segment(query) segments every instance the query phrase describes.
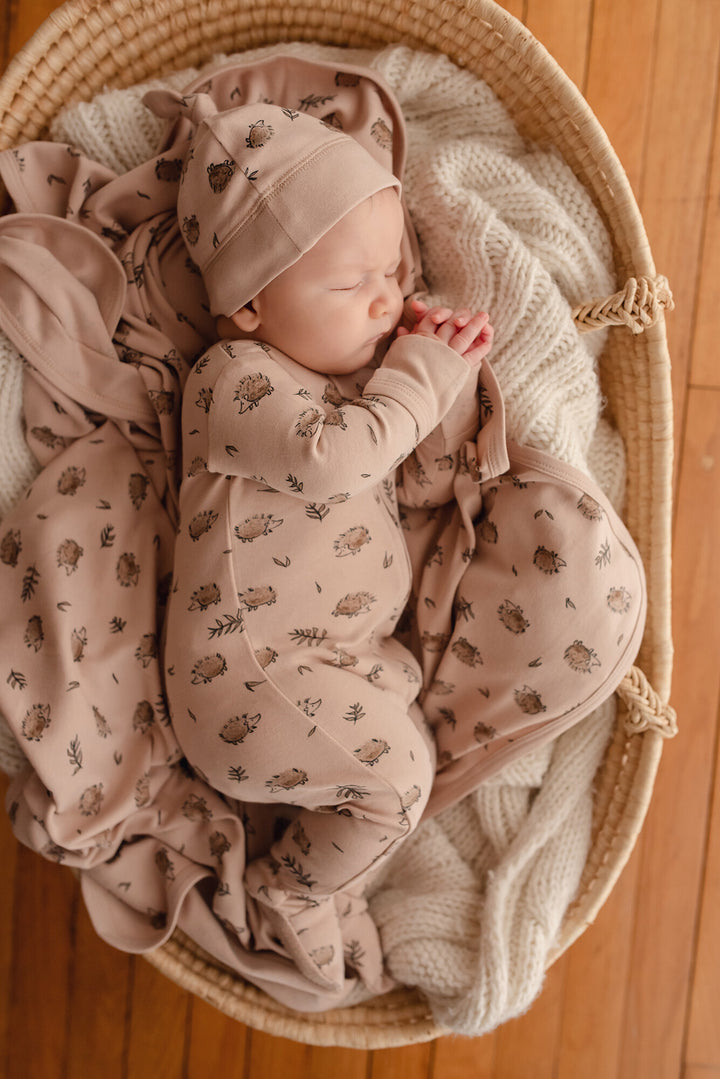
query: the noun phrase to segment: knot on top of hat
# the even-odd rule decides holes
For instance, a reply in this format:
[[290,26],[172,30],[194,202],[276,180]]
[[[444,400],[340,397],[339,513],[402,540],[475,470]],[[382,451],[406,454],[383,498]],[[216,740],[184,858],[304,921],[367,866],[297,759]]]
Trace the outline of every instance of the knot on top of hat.
[[172,90],[153,90],[146,93],[142,99],[144,104],[160,118],[172,120],[181,117],[189,119],[193,124],[198,125],[204,120],[216,115],[219,111],[215,102],[208,94],[198,93],[184,95]]

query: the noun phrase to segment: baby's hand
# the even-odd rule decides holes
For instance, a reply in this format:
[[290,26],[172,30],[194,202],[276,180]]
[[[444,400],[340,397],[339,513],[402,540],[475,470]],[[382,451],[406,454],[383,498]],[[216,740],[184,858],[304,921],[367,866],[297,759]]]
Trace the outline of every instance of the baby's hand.
[[416,317],[416,323],[411,331],[399,326],[397,333],[399,337],[410,333],[439,339],[467,360],[470,366],[477,366],[491,349],[494,332],[487,313],[483,312],[472,315],[469,309],[465,308],[454,311],[447,307],[438,307],[430,308],[420,300],[413,300],[412,304]]

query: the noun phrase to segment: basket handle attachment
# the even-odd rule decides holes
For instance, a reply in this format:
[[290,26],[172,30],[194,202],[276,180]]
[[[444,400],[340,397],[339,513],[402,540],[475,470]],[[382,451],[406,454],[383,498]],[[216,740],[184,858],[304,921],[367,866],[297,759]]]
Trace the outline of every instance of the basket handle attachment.
[[629,278],[622,290],[603,300],[595,300],[574,308],[572,314],[579,332],[583,333],[608,326],[627,326],[634,335],[657,323],[665,310],[672,310],[674,306],[673,297],[666,278],[661,275]]
[[633,666],[620,683],[616,691],[627,711],[624,721],[627,734],[640,734],[648,730],[653,730],[665,738],[674,737],[678,732],[676,711],[669,705],[664,703],[652,687],[640,668]]

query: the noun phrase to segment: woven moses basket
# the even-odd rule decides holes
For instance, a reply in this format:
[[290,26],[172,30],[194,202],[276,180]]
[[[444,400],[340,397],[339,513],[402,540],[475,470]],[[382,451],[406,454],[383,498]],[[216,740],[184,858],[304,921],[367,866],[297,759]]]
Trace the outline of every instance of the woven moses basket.
[[[62,105],[90,98],[105,87],[122,87],[206,61],[212,56],[290,40],[373,48],[400,41],[412,48],[444,52],[453,62],[485,80],[504,103],[522,135],[556,147],[597,205],[612,239],[618,294],[574,311],[579,332],[600,325],[613,325],[601,362],[601,379],[611,415],[628,448],[626,521],[644,560],[648,584],[648,620],[637,664],[621,684],[615,733],[595,782],[593,840],[579,891],[566,914],[554,956],[565,950],[593,920],[614,885],[632,849],[647,808],[664,738],[675,731],[672,711],[666,706],[671,672],[669,542],[672,438],[670,382],[663,313],[670,300],[664,279],[656,275],[642,221],[624,173],[602,129],[573,84],[521,24],[489,0],[444,0],[440,5],[424,0],[366,0],[361,4],[343,0],[71,0],[50,16],[0,80],[0,149],[40,137]],[[314,1016],[291,1013],[208,958],[187,938],[179,934],[147,958],[169,978],[215,1005],[228,1015],[264,1031],[311,1043],[373,1048],[428,1040],[444,1032],[433,1021],[426,1003],[417,991],[399,990],[377,1000]]]

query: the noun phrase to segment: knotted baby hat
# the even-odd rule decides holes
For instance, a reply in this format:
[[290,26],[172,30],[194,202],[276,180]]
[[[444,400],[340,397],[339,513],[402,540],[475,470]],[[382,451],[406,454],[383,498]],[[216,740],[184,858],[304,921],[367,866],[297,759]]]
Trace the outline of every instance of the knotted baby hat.
[[325,121],[296,110],[262,102],[219,111],[208,94],[179,95],[164,93],[162,99],[147,94],[146,101],[154,110],[168,116],[181,112],[197,124],[186,156],[178,193],[177,210],[180,229],[189,253],[202,274],[213,315],[232,315],[285,269],[294,263],[349,211],[380,190],[393,186],[400,192],[401,182],[369,154],[357,141]]

